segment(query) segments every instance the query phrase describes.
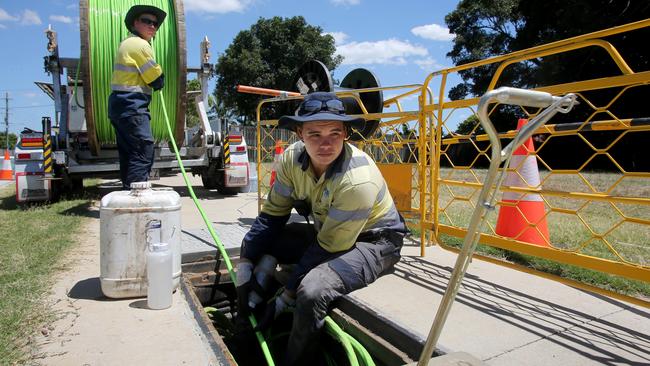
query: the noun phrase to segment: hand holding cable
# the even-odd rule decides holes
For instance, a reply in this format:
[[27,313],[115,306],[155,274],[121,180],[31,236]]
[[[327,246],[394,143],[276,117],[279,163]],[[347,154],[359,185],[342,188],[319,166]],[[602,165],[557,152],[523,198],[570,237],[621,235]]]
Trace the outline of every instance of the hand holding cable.
[[295,308],[295,295],[285,289],[281,289],[276,296],[269,301],[264,314],[258,325],[255,329],[257,331],[261,331],[267,329],[272,323],[281,313],[291,311]]

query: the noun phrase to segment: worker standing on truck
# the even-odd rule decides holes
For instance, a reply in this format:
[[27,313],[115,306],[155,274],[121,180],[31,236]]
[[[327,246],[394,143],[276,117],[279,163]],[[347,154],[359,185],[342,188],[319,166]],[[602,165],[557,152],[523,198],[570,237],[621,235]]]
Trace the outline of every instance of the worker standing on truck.
[[165,12],[157,7],[146,5],[135,5],[130,8],[125,17],[125,24],[131,35],[120,43],[115,59],[111,83],[112,92],[108,102],[108,116],[115,129],[120,163],[120,177],[123,189],[129,189],[132,182],[147,181],[153,164],[154,154],[154,141],[150,125],[150,113],[148,108],[152,98],[152,90],[160,90],[164,85],[164,76],[161,68],[154,59],[153,51],[150,43],[166,16]]
[[[239,312],[245,315],[249,310],[249,293],[260,288],[253,274],[256,266],[264,255],[272,255],[280,263],[295,263],[295,268],[284,287],[268,304],[258,328],[265,329],[281,312],[294,308],[293,324],[283,365],[307,364],[319,331],[323,325],[330,303],[339,297],[366,286],[392,269],[399,260],[403,239],[407,232],[405,223],[395,206],[384,179],[371,157],[347,142],[352,127],[361,130],[365,122],[362,118],[354,118],[345,114],[344,104],[334,93],[316,92],[306,95],[295,115],[280,118],[278,127],[293,130],[301,140],[289,146],[282,156],[275,181],[259,215],[243,240],[236,278]],[[313,219],[313,223],[287,223],[292,207],[302,207]]]

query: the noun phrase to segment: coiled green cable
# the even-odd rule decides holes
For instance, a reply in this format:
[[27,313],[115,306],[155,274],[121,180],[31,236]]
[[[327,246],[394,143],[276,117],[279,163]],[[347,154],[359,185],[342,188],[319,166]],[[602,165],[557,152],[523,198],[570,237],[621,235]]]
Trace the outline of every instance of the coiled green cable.
[[[176,116],[176,101],[180,98],[179,91],[179,53],[177,37],[178,32],[173,0],[88,0],[89,52],[90,75],[92,86],[91,94],[92,98],[94,126],[99,143],[115,143],[115,137],[114,130],[108,118],[108,98],[111,92],[111,81],[114,59],[120,42],[129,36],[124,21],[125,15],[131,6],[144,4],[156,6],[166,12],[167,16],[157,32],[156,36],[152,41],[156,62],[162,67],[165,78],[165,86],[161,93],[154,93],[152,102],[149,107],[151,114],[151,127],[155,141],[169,141],[165,127],[162,110],[163,100],[170,101],[164,106],[171,116]],[[185,123],[174,118],[171,122],[172,131],[176,131],[176,123]]]

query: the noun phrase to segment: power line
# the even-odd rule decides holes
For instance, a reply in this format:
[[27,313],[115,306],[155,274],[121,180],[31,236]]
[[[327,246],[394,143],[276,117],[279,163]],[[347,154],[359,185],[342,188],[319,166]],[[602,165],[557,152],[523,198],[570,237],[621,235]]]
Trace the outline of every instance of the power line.
[[[47,105],[41,105],[23,106],[19,106],[11,107],[11,109],[24,109],[35,108],[50,107],[54,107],[54,104],[49,104]],[[4,109],[7,107],[0,107],[0,109]]]

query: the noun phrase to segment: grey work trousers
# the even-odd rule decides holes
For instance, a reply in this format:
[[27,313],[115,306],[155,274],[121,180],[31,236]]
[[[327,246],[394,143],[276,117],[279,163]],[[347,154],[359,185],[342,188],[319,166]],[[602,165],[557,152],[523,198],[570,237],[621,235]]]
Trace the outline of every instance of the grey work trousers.
[[296,365],[306,363],[305,357],[313,355],[312,349],[316,342],[320,330],[332,302],[342,296],[372,283],[380,276],[390,272],[400,258],[400,252],[403,242],[403,234],[390,231],[371,234],[362,234],[353,248],[330,260],[319,265],[308,272],[302,280],[298,287],[292,327],[284,360],[283,365]]

